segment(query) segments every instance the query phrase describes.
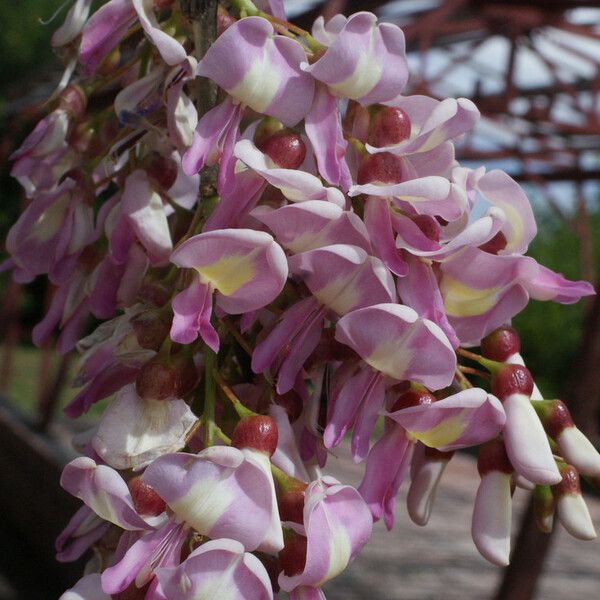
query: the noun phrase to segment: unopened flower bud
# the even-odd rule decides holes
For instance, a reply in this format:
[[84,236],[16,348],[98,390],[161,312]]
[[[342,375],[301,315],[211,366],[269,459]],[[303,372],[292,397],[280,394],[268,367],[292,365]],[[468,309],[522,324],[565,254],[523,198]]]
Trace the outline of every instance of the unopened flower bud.
[[171,320],[164,314],[154,310],[147,310],[137,315],[131,320],[131,324],[135,333],[139,346],[145,349],[158,351],[168,334],[171,326]]
[[479,249],[490,254],[497,255],[500,251],[504,249],[508,243],[506,238],[502,232],[498,232],[495,236],[483,244],[479,246]]
[[357,184],[362,185],[372,183],[391,184],[401,182],[403,178],[402,158],[394,155],[388,152],[383,152],[375,154],[368,154],[364,156],[358,168],[357,177]]
[[82,88],[76,84],[70,84],[62,91],[59,97],[59,108],[68,112],[73,120],[79,120],[85,113],[87,102],[87,98]]
[[275,420],[271,416],[257,415],[245,416],[239,421],[234,430],[231,438],[232,446],[239,449],[248,448],[254,449],[272,456],[277,447],[278,439],[278,432]]
[[289,477],[289,481],[282,482],[278,480],[277,492],[279,511],[281,521],[291,521],[299,524],[303,524],[304,520],[303,514],[305,495],[307,484],[294,478]]
[[157,152],[150,152],[144,156],[141,162],[141,166],[146,172],[152,181],[158,185],[162,190],[169,190],[175,182],[178,172],[176,163],[172,158],[163,156]]
[[571,465],[564,463],[559,463],[558,468],[563,479],[557,484],[552,486],[552,492],[556,502],[558,518],[567,531],[576,538],[586,540],[590,540],[596,537],[595,529],[585,502],[581,494],[580,484],[578,471]]
[[543,401],[536,404],[537,411],[548,435],[556,442],[559,452],[566,461],[577,469],[580,473],[591,476],[600,475],[600,455],[594,446],[580,430],[575,426],[568,407],[560,399],[551,401]]
[[410,407],[430,404],[436,401],[435,396],[425,388],[422,386],[414,386],[414,387],[400,395],[393,405],[390,412],[398,411]]
[[281,566],[277,557],[257,551],[255,554],[265,568],[270,580],[274,595],[278,593],[280,589],[277,579],[278,579],[278,575],[281,571]]
[[510,396],[514,394],[520,394],[529,397],[533,390],[533,380],[529,371],[526,367],[516,364],[506,364],[501,366],[492,373],[492,393],[502,401],[506,400]]
[[150,516],[157,516],[165,511],[166,504],[153,488],[142,480],[140,476],[136,476],[128,481],[128,485],[136,511],[141,515]]
[[306,154],[306,146],[300,135],[287,128],[272,130],[276,128],[276,124],[271,124],[270,119],[263,129],[258,128],[255,138],[255,145],[274,162],[278,167],[288,169],[297,169],[304,161]]
[[284,548],[278,553],[279,561],[285,575],[291,577],[302,573],[306,565],[307,543],[307,538],[299,534],[292,530],[284,529]]
[[380,105],[370,106],[371,119],[369,127],[368,143],[374,146],[379,147],[397,144],[409,138],[411,131],[411,124],[410,119],[406,112],[400,108]]
[[481,340],[481,351],[484,357],[500,362],[505,362],[512,356],[520,351],[520,339],[519,335],[515,329],[507,324],[496,329]]
[[481,446],[478,453],[477,468],[481,477],[492,471],[501,472],[507,474],[511,474],[514,469],[508,457],[504,443],[501,439],[495,439]]
[[550,486],[536,485],[534,489],[533,499],[534,505],[534,513],[537,526],[543,533],[550,533],[553,527],[555,506],[555,501]]
[[145,364],[140,370],[136,379],[136,392],[143,400],[166,400],[182,398],[194,388],[198,380],[198,374],[195,366],[191,358],[182,355],[178,355],[165,359],[158,354]]
[[217,10],[217,27],[216,25],[217,33],[217,38],[227,29],[236,22],[236,19],[224,8],[218,3]]

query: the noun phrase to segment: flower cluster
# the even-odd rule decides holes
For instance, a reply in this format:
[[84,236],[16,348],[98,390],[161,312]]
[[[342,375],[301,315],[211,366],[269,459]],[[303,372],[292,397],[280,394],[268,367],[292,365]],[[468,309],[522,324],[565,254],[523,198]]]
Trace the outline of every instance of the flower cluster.
[[[496,564],[507,564],[510,546],[510,497],[513,484],[535,488],[540,525],[548,531],[555,515],[578,538],[596,535],[580,492],[578,474],[600,477],[600,456],[576,428],[560,400],[543,400],[520,358],[517,333],[506,324],[532,299],[570,303],[594,292],[587,282],[570,282],[524,254],[537,229],[529,203],[521,188],[503,171],[463,168],[455,159],[454,141],[473,128],[480,114],[471,101],[402,94],[408,78],[403,32],[367,12],[316,20],[311,34],[287,22],[280,2],[233,1],[230,13],[219,5],[215,38],[201,57],[197,24],[172,0],[109,0],[90,16],[90,0],[77,0],[52,42],[68,67],[46,115],[14,154],[13,172],[31,201],[8,235],[6,268],[22,283],[44,274],[57,289],[46,315],[32,332],[37,344],[59,329],[58,351],[79,350],[78,393],[65,412],[77,418],[102,398],[113,397],[95,429],[76,441],[82,456],[67,464],[60,483],[84,503],[57,541],[58,560],[75,560],[91,547],[96,551],[86,574],[62,600],[102,598],[191,599],[271,599],[280,588],[296,600],[324,598],[321,586],[344,570],[368,540],[374,520],[393,526],[397,491],[408,475],[407,513],[419,525],[428,521],[437,484],[454,450],[479,445],[480,488],[475,499],[472,535],[481,554]],[[328,454],[348,436],[353,459],[365,467],[358,490],[321,473]],[[482,372],[457,362],[473,359],[491,373],[491,389],[475,388],[467,376]],[[218,101],[201,115],[197,99],[218,85]],[[102,323],[82,338],[90,314]],[[482,355],[465,350],[481,344]]]

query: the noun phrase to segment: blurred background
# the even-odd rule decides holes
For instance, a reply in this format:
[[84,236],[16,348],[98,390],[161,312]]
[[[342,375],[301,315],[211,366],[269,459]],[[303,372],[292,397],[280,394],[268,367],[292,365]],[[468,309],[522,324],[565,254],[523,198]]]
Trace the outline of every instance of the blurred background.
[[[528,254],[571,279],[586,279],[596,283],[600,261],[600,14],[598,3],[575,0],[362,0],[290,0],[285,2],[290,20],[307,29],[316,17],[367,10],[404,28],[412,77],[406,91],[440,98],[464,96],[474,100],[483,115],[479,126],[458,147],[458,159],[468,167],[502,168],[524,185],[534,207],[540,231]],[[59,566],[53,561],[53,539],[77,507],[77,502],[61,493],[57,483],[62,464],[72,456],[69,441],[74,431],[88,428],[102,407],[98,405],[83,422],[72,423],[62,416],[60,409],[73,394],[68,384],[74,372],[75,356],[57,357],[50,346],[35,349],[29,342],[32,325],[41,319],[53,291],[41,280],[20,287],[5,273],[0,274],[0,555],[0,600],[57,598],[81,571],[81,565]],[[490,566],[477,554],[469,539],[471,505],[478,477],[470,457],[461,456],[447,475],[438,496],[439,512],[427,529],[418,531],[399,506],[398,529],[387,535],[379,525],[370,549],[328,592],[328,598],[371,598],[383,600],[433,598],[574,598],[600,591],[599,543],[572,543],[560,536],[548,558],[550,539],[527,526],[521,529],[518,517],[529,510],[527,496],[519,497],[515,517],[516,550],[512,566],[505,572]],[[63,67],[50,49],[49,37],[62,22],[70,3],[48,24],[63,0],[22,0],[0,5],[0,237],[3,241],[25,202],[20,186],[9,175],[8,157],[41,116],[41,106],[61,78]],[[523,354],[546,398],[560,397],[568,403],[580,427],[597,444],[600,402],[600,304],[593,299],[570,306],[533,302],[514,322],[523,339]],[[331,460],[333,470],[350,482],[359,477],[349,464]]]

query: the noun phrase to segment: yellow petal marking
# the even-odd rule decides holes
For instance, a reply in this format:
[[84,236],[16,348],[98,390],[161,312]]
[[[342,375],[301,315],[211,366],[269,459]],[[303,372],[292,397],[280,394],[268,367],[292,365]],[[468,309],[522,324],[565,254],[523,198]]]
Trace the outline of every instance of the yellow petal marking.
[[496,303],[501,288],[497,287],[480,289],[476,289],[466,286],[450,276],[444,275],[440,284],[440,288],[444,301],[446,313],[451,316],[462,317],[468,317],[481,315],[491,309]]
[[420,441],[428,447],[437,448],[446,446],[456,441],[464,432],[466,426],[465,413],[468,412],[464,409],[454,416],[445,419],[432,428],[424,431],[417,432],[413,431],[407,432],[409,439]]
[[254,259],[259,250],[258,248],[245,255],[227,255],[222,257],[215,262],[207,265],[196,267],[197,272],[199,273],[202,281],[209,284],[224,295],[229,296],[235,293],[243,286],[252,280],[256,275],[256,271]]

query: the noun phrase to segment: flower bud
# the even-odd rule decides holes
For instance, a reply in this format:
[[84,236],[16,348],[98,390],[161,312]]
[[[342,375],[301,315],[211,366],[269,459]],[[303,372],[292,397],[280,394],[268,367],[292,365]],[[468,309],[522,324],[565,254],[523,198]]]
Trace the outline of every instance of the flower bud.
[[427,389],[422,386],[414,386],[414,387],[400,395],[393,405],[390,413],[411,407],[431,404],[437,400]]
[[560,399],[552,401],[543,401],[536,404],[536,409],[547,433],[557,444],[559,452],[566,461],[577,469],[580,473],[591,476],[600,476],[600,455],[594,446],[580,430],[575,426],[568,407]]
[[166,400],[182,398],[196,386],[198,375],[196,368],[191,358],[179,355],[165,359],[159,355],[154,357],[141,368],[136,379],[136,392],[143,400]]
[[278,480],[277,492],[279,511],[281,521],[291,521],[302,525],[304,521],[303,513],[304,509],[305,493],[307,487],[306,483],[290,477],[288,481],[284,482]]
[[506,449],[502,440],[498,438],[487,443],[481,446],[478,453],[477,468],[481,477],[492,471],[501,472],[507,474],[511,474],[514,470],[506,452]]
[[285,575],[291,577],[302,573],[306,565],[307,545],[307,538],[289,529],[284,529],[284,548],[278,553],[279,561]]
[[165,511],[166,504],[153,488],[142,480],[140,476],[136,476],[128,481],[128,485],[136,511],[141,515],[150,516],[157,516]]
[[585,502],[581,494],[579,475],[576,468],[571,465],[564,463],[559,463],[558,466],[562,479],[558,484],[552,486],[552,492],[556,502],[558,518],[567,531],[576,538],[586,540],[594,539],[596,535],[595,529]]
[[533,497],[534,507],[534,513],[537,526],[543,533],[550,533],[553,527],[555,506],[555,501],[550,486],[536,485],[534,489]]
[[170,320],[166,315],[154,310],[148,310],[137,315],[131,320],[131,324],[136,336],[139,346],[145,349],[158,351],[168,334],[171,326]]
[[370,106],[371,120],[369,126],[368,143],[374,146],[379,147],[397,144],[409,138],[411,131],[411,122],[409,117],[405,111],[400,108],[380,105]]
[[236,22],[236,19],[224,8],[219,4],[217,6],[217,38],[227,29]]
[[239,449],[250,448],[260,451],[272,456],[277,447],[278,437],[278,432],[275,420],[271,416],[255,415],[251,415],[243,418],[239,421],[234,430],[232,436],[232,446]]
[[265,130],[258,132],[255,138],[257,147],[273,161],[278,167],[288,169],[297,169],[304,161],[306,154],[306,147],[300,135],[286,128],[269,134]]
[[301,415],[303,408],[303,401],[299,394],[293,390],[291,390],[281,395],[276,395],[274,399],[275,403],[284,408],[288,415],[290,423],[294,423]]
[[391,184],[401,182],[403,178],[402,158],[394,155],[388,152],[383,152],[375,154],[368,154],[364,156],[358,168],[357,177],[357,184],[362,185],[372,183]]
[[506,238],[502,232],[498,232],[495,236],[483,244],[479,246],[479,249],[490,254],[497,255],[500,251],[504,249],[508,243]]
[[152,181],[158,185],[162,190],[169,190],[175,182],[178,172],[176,163],[172,158],[163,156],[157,152],[150,152],[144,156],[141,162],[141,166],[146,172]]
[[516,364],[508,364],[499,366],[492,374],[492,393],[502,401],[506,400],[510,396],[514,394],[521,394],[529,397],[533,390],[533,380],[529,371],[526,367]]
[[501,362],[505,362],[512,356],[520,351],[520,339],[516,330],[507,324],[496,329],[481,340],[481,353],[487,358]]

